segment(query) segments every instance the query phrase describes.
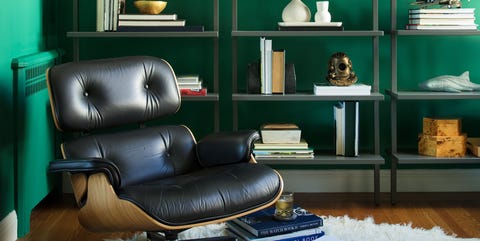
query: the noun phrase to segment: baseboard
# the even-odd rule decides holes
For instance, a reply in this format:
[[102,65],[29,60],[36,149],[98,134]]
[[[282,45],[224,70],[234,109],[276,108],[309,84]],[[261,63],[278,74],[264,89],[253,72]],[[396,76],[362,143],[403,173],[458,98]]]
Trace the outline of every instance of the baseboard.
[[[285,182],[285,190],[297,192],[373,192],[373,170],[279,170]],[[480,169],[441,169],[437,170],[425,169],[411,169],[407,170],[399,170],[397,173],[397,192],[480,192]],[[381,192],[390,192],[390,170],[381,170],[380,175],[380,188]]]
[[15,211],[12,211],[4,218],[0,221],[0,240],[3,241],[13,241],[17,240],[17,233],[18,225],[17,216]]

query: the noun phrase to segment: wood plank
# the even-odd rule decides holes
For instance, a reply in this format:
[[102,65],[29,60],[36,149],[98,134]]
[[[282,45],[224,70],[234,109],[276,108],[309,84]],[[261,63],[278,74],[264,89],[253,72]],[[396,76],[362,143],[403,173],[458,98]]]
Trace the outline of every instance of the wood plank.
[[[295,193],[295,203],[317,214],[328,216],[342,216],[347,215],[352,218],[361,219],[372,217],[376,223],[388,223],[392,224],[411,223],[413,227],[418,227],[429,229],[435,226],[441,227],[446,233],[455,234],[459,237],[465,238],[480,237],[480,193],[398,193],[398,202],[394,205],[390,205],[389,193],[382,193],[380,207],[374,204],[371,193]],[[78,211],[73,195],[64,195],[60,196],[50,196],[39,204],[32,213],[31,232],[18,241],[68,241],[99,240],[131,237],[134,233],[130,232],[124,233],[95,233],[85,230],[78,222]]]

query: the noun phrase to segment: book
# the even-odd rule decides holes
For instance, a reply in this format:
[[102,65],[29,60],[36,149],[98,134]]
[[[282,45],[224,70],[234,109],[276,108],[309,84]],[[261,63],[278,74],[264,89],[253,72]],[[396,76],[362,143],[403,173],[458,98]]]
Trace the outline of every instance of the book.
[[272,93],[275,94],[284,94],[285,92],[285,51],[286,50],[283,49],[279,50],[273,50],[272,53]]
[[308,229],[277,235],[265,237],[257,237],[250,233],[231,221],[227,221],[226,225],[227,227],[227,233],[234,236],[246,241],[311,241],[319,238],[325,235],[324,231],[320,228],[316,228]]
[[408,15],[409,19],[475,19],[475,17],[473,13],[468,13],[462,14],[464,13],[452,14],[447,14],[437,13],[439,14],[433,13],[416,13],[414,14],[410,14]]
[[407,24],[406,26],[406,30],[475,30],[477,29],[477,25],[429,25],[411,24]]
[[301,135],[301,131],[299,127],[295,124],[287,123],[279,123],[277,124],[265,124],[260,127],[260,132],[263,143],[300,143]]
[[415,25],[475,25],[475,19],[473,18],[464,18],[460,19],[452,18],[444,18],[446,19],[440,18],[436,18],[438,19],[432,18],[410,18],[408,24]]
[[178,75],[176,76],[177,80],[177,82],[186,83],[195,84],[200,82],[200,76],[196,74],[193,74],[189,75]]
[[204,26],[188,25],[184,25],[186,26],[118,26],[117,31],[120,32],[204,32]]
[[271,39],[267,39],[264,37],[260,37],[260,72],[261,90],[261,94],[272,94],[272,72],[271,68],[272,64],[272,41]]
[[305,140],[301,139],[299,143],[263,143],[260,141],[258,141],[254,142],[254,149],[260,150],[261,149],[306,149],[308,148],[308,144]]
[[119,20],[177,20],[177,14],[119,14],[118,17]]
[[432,13],[437,14],[441,13],[445,14],[468,13],[474,13],[475,9],[476,8],[419,8],[417,9],[409,9],[408,12],[409,14],[424,13]]
[[106,0],[97,0],[96,3],[96,31],[104,31],[104,11],[105,13],[104,6],[104,1]]
[[371,87],[372,86],[356,82],[355,84],[348,86],[335,86],[328,83],[314,83],[314,95],[324,96],[347,95],[353,95],[357,96],[364,95],[370,95],[371,89]]
[[203,88],[199,89],[180,89],[180,94],[183,96],[206,96],[207,94],[207,90],[206,88]]
[[359,115],[359,101],[343,101],[337,103],[334,107],[335,130],[336,155],[339,155],[349,157],[353,157],[358,156]]
[[202,81],[199,81],[195,83],[185,83],[177,81],[177,83],[180,89],[201,89],[202,87]]
[[257,237],[265,237],[283,234],[308,229],[317,228],[323,226],[323,219],[320,217],[298,206],[294,206],[294,211],[297,216],[294,220],[288,221],[279,221],[274,218],[275,207],[268,208],[249,214],[245,216],[228,221],[234,223],[247,231]]
[[185,26],[186,20],[119,20],[118,22],[118,26]]

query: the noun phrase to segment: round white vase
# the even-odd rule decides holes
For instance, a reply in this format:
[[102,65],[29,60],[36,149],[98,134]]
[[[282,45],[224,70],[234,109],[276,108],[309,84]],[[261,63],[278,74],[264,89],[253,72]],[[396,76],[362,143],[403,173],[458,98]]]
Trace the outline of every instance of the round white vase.
[[282,15],[282,20],[285,22],[309,22],[311,18],[311,14],[309,8],[300,0],[291,0],[283,10]]
[[331,20],[331,15],[329,11],[329,1],[316,1],[317,11],[314,16],[315,22],[330,22]]

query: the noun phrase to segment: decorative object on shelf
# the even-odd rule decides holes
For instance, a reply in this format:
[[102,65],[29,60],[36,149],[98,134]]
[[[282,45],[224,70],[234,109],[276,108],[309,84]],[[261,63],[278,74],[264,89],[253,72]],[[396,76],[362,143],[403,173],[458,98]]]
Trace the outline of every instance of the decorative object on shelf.
[[140,13],[145,14],[158,14],[162,12],[165,8],[167,4],[167,2],[165,1],[145,0],[137,0],[135,1],[134,2],[134,6],[137,8]]
[[311,13],[309,8],[300,0],[291,0],[283,10],[282,13],[282,20],[285,22],[309,22],[311,18]]
[[[462,7],[461,0],[419,0],[412,3],[410,4],[421,8],[434,7],[438,7],[440,6],[444,8],[460,8]],[[469,1],[471,0],[467,0]]]
[[480,84],[477,84],[470,81],[469,76],[469,71],[465,71],[464,73],[459,76],[447,75],[443,75],[429,79],[419,84],[419,87],[424,90],[435,91],[439,91],[452,92],[457,93],[465,91],[480,91]]
[[319,22],[324,23],[331,22],[331,15],[329,11],[329,1],[316,1],[317,11],[314,16],[315,22]]
[[451,119],[446,119],[423,117],[423,131],[418,137],[418,152],[422,155],[438,157],[461,157],[465,156],[466,150],[466,146],[467,134],[461,132],[461,119],[457,118]]
[[352,63],[349,57],[345,53],[341,52],[338,52],[333,54],[330,58],[328,66],[328,72],[327,79],[332,85],[343,86],[348,86],[354,84],[359,79],[355,73],[352,68]]

